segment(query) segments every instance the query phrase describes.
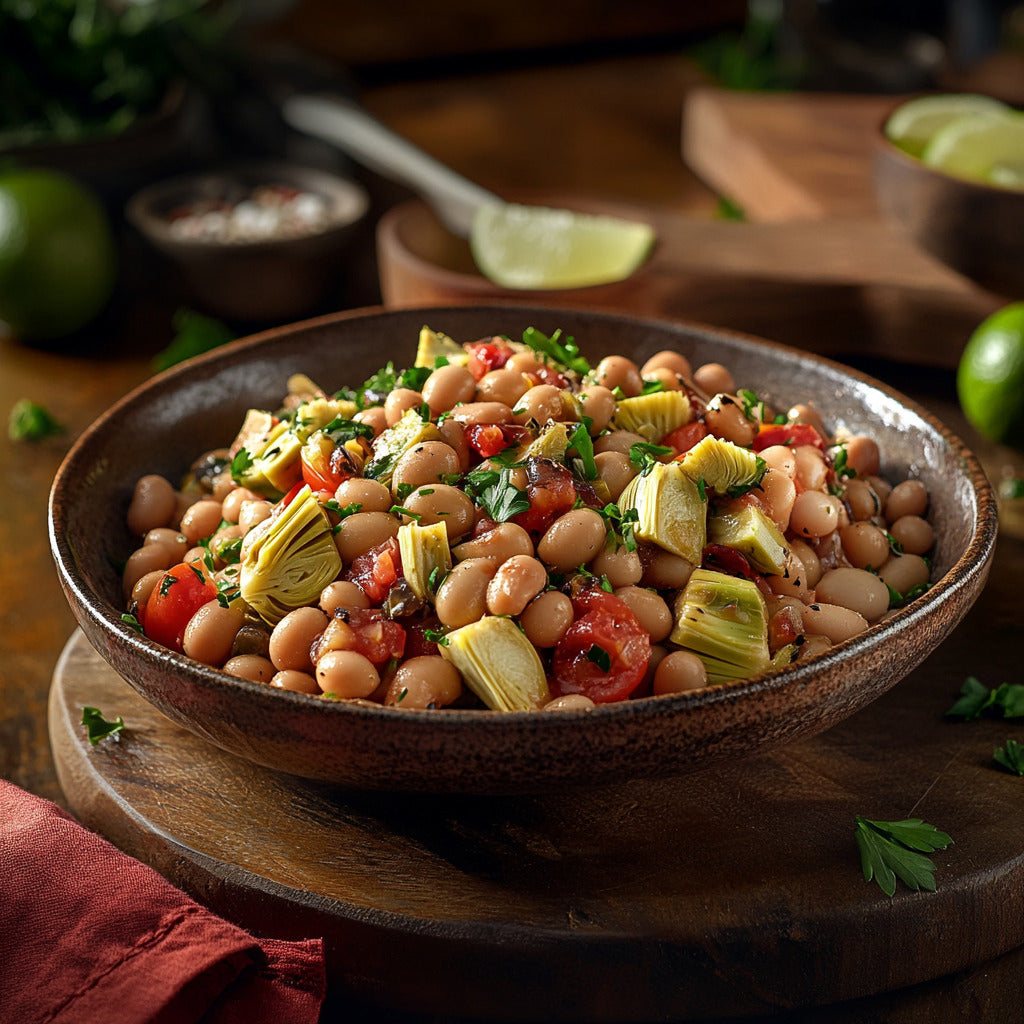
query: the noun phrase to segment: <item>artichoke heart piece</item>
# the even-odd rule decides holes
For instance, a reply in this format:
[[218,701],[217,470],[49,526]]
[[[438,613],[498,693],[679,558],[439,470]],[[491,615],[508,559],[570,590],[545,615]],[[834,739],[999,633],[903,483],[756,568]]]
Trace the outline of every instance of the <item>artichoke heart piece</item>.
[[402,525],[397,533],[402,568],[407,582],[416,595],[425,600],[432,600],[438,582],[451,569],[452,561],[445,524],[441,522],[425,526],[413,522]]
[[251,542],[246,545],[240,565],[239,582],[242,599],[267,623],[273,626],[294,609],[317,601],[323,588],[336,578],[342,567],[342,561],[334,541],[331,525],[309,487],[305,485],[286,506],[277,510]]
[[354,402],[344,399],[315,398],[300,405],[296,411],[292,427],[293,432],[304,441],[317,431],[323,429],[337,419],[350,419],[358,411]]
[[758,484],[763,477],[766,469],[764,461],[754,452],[712,435],[708,435],[702,439],[685,454],[680,463],[684,471],[695,480],[703,479],[707,487],[722,495],[748,490]]
[[459,671],[468,687],[492,710],[502,712],[535,710],[547,702],[550,696],[544,669],[536,649],[510,618],[491,616],[484,617],[447,634],[447,644],[439,647],[440,654]]
[[447,335],[433,330],[428,326],[424,325],[420,331],[416,356],[414,363],[415,367],[425,367],[433,369],[436,365],[439,358],[446,358],[449,364],[458,365],[464,365],[468,362],[469,354],[464,348]]
[[650,442],[657,442],[676,429],[690,422],[692,414],[690,401],[684,392],[667,390],[619,400],[613,422],[616,428],[637,433]]
[[633,533],[637,539],[654,543],[696,565],[700,563],[706,542],[707,505],[705,497],[697,483],[684,472],[678,462],[664,464],[654,463],[647,472],[635,477],[621,494],[618,503],[623,512],[636,508],[638,518]]
[[250,458],[234,478],[238,484],[271,500],[279,500],[298,480],[299,470],[298,466],[303,440],[292,431],[288,422],[279,420],[264,438],[252,439],[244,446]]
[[771,665],[768,643],[768,619],[766,605],[756,585],[752,581],[700,568],[694,570],[686,586],[676,599],[674,627],[670,636],[672,642],[697,654],[705,664],[709,682],[713,684],[751,677],[768,669]]
[[713,513],[708,519],[708,538],[710,542],[732,548],[744,554],[753,567],[768,575],[783,575],[790,553],[788,543],[773,521],[766,516],[762,510],[752,505],[746,505],[733,511]]
[[396,463],[403,453],[410,448],[425,441],[441,439],[441,434],[433,423],[423,420],[417,409],[409,409],[395,424],[382,432],[373,442],[373,457],[364,467],[364,476],[377,480],[389,487]]
[[566,423],[552,421],[542,427],[537,437],[519,446],[516,452],[515,462],[524,462],[531,458],[543,458],[559,463],[564,462],[569,445],[569,429]]

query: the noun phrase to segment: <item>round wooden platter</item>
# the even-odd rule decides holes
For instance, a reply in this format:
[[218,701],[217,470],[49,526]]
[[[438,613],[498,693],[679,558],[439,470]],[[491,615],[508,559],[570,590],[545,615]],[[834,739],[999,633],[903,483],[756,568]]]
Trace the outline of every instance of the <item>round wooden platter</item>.
[[[50,731],[58,772],[70,808],[87,824],[224,916],[264,936],[326,938],[332,1006],[367,1008],[367,1021],[387,1014],[525,1021],[686,1021],[783,1015],[799,1021],[966,1020],[954,1012],[956,1000],[969,1001],[972,1021],[1012,1018],[981,1016],[975,986],[1002,979],[984,1006],[1022,1006],[1024,965],[1024,790],[1020,779],[992,769],[991,752],[1013,734],[1007,722],[951,724],[943,716],[964,677],[956,672],[960,644],[951,643],[884,698],[826,734],[776,752],[682,778],[522,797],[478,798],[346,792],[271,772],[219,750],[168,721],[120,679],[76,632],[56,668],[50,698]],[[937,891],[913,893],[901,885],[892,899],[862,878],[853,831],[857,814],[886,821],[918,816],[953,835],[954,845],[935,854]],[[126,722],[121,738],[90,746],[80,721],[87,704]],[[890,1018],[876,1008],[898,991],[918,1009]]]

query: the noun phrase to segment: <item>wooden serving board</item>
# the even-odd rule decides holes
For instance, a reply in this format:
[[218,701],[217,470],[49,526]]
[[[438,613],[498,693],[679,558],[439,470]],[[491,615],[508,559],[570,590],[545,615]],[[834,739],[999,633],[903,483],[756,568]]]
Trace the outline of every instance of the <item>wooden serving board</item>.
[[[942,718],[975,650],[996,649],[1012,603],[998,581],[946,646],[882,700],[824,735],[745,762],[673,780],[510,798],[477,798],[345,792],[273,773],[221,751],[166,720],[102,662],[79,632],[72,636],[55,671],[50,697],[50,728],[57,769],[69,806],[86,823],[221,914],[261,935],[326,938],[331,1003],[324,1020],[369,1021],[458,1017],[494,1021],[687,1021],[779,1015],[802,1024],[1014,1019],[1024,1001],[1024,847],[1021,780],[991,769],[991,751],[1007,737],[1004,723],[951,724]],[[916,815],[952,833],[956,844],[935,855],[937,892],[899,890],[891,900],[862,878],[853,834],[856,814],[890,821]],[[90,747],[79,723],[84,704],[127,722],[122,739]]]

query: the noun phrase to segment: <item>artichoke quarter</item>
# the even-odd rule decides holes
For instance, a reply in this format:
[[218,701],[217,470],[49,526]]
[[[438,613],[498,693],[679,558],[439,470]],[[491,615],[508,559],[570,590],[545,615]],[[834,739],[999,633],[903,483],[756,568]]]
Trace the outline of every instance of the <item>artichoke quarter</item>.
[[335,544],[331,525],[309,487],[304,486],[288,504],[277,510],[257,536],[243,547],[239,576],[240,596],[264,621],[273,626],[292,610],[317,601],[323,588],[336,578],[342,567],[342,561]]

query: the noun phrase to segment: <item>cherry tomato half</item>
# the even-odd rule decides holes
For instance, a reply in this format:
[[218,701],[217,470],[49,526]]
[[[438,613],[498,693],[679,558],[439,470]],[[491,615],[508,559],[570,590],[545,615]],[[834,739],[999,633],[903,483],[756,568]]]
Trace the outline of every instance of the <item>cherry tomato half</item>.
[[824,451],[826,442],[819,432],[811,425],[802,423],[792,424],[767,424],[761,426],[750,447],[755,451],[760,451],[772,446],[781,445],[796,447],[807,445],[813,445]]
[[183,562],[167,570],[150,595],[144,606],[140,607],[138,616],[146,635],[151,639],[169,648],[182,652],[185,629],[194,614],[203,605],[216,598],[218,589],[200,562]]
[[380,666],[393,659],[402,659],[406,645],[406,630],[402,625],[385,617],[380,609],[349,609],[347,622],[354,634],[354,644],[352,649],[363,655],[375,665]]
[[479,381],[486,373],[504,367],[514,350],[505,342],[499,339],[491,341],[474,343],[466,346],[469,356],[467,367],[475,380]]
[[372,603],[380,605],[401,573],[401,562],[398,542],[394,537],[389,539],[355,558],[347,574],[347,578],[361,587]]
[[687,452],[708,434],[708,429],[702,421],[694,420],[668,433],[660,443],[671,447],[675,450],[677,457]]
[[326,491],[334,492],[343,481],[358,474],[360,470],[353,456],[344,445],[337,445],[326,435],[317,431],[305,442],[300,452],[300,460],[302,480],[315,492]]
[[573,607],[577,617],[556,647],[553,655],[551,688],[553,696],[580,693],[591,698],[596,704],[626,700],[644,680],[651,654],[650,636],[622,600],[597,588],[582,592],[573,599]]
[[518,444],[531,436],[529,431],[524,427],[511,424],[470,424],[465,429],[466,442],[484,458],[490,458],[514,444]]

